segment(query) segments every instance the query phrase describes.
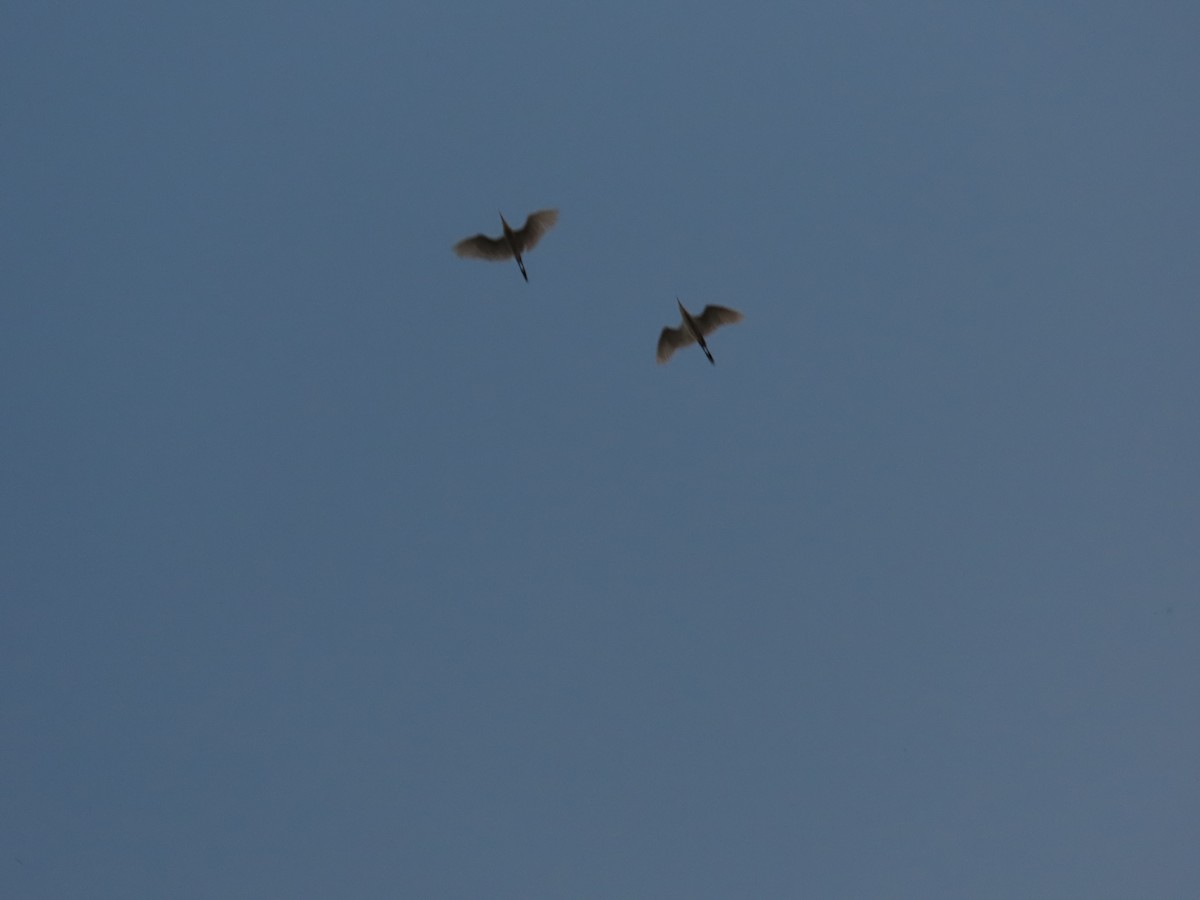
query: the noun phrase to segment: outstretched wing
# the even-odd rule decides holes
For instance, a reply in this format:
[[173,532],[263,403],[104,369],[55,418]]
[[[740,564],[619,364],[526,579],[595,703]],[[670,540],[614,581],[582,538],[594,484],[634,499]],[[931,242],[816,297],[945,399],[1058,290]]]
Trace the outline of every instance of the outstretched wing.
[[463,240],[454,245],[453,250],[459,257],[492,260],[503,260],[512,258],[512,251],[507,241],[503,238],[492,238],[482,234],[474,236]]
[[732,309],[716,305],[707,305],[699,316],[694,316],[693,320],[703,335],[708,335],[723,325],[740,322],[744,317],[741,313]]
[[559,213],[555,208],[533,212],[528,216],[524,225],[520,230],[514,232],[514,237],[519,249],[523,253],[533,248],[540,241],[541,237],[557,223]]
[[677,349],[688,346],[695,342],[693,337],[686,328],[674,328],[666,327],[662,330],[657,347],[657,363],[666,363]]

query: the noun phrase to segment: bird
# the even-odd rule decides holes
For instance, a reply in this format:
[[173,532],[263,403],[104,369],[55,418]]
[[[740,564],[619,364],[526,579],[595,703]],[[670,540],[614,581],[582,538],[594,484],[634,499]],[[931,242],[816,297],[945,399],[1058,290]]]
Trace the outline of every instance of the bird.
[[662,331],[657,346],[657,363],[666,363],[677,349],[698,343],[711,364],[715,365],[715,361],[706,343],[704,336],[711,333],[723,325],[737,323],[743,319],[743,315],[738,311],[718,305],[707,305],[699,315],[694,317],[689,313],[677,296],[677,303],[682,316],[682,323],[680,328],[665,327]]
[[529,214],[523,227],[517,231],[512,228],[501,213],[500,217],[504,234],[495,238],[480,233],[460,241],[452,248],[459,257],[491,260],[503,260],[515,257],[524,281],[529,282],[522,255],[532,249],[540,240],[543,235],[555,225],[558,219],[558,211],[554,209],[544,209]]

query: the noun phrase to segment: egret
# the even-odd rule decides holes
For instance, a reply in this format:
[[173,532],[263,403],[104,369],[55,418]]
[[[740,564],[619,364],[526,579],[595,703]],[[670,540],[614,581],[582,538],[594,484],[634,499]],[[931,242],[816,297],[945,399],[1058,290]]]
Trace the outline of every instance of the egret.
[[523,277],[528,283],[528,277],[523,261],[522,254],[532,249],[546,232],[556,224],[559,213],[554,209],[535,211],[529,215],[521,229],[515,231],[500,213],[504,235],[494,238],[480,234],[465,239],[454,245],[454,252],[461,257],[491,260],[503,260],[515,257]]
[[657,347],[657,363],[666,363],[676,350],[694,343],[698,343],[710,362],[715,366],[715,361],[706,343],[704,336],[711,333],[723,325],[737,323],[743,319],[742,314],[736,310],[716,305],[709,305],[697,316],[693,317],[684,307],[677,296],[677,301],[682,317],[681,327],[677,328],[666,327],[662,330]]

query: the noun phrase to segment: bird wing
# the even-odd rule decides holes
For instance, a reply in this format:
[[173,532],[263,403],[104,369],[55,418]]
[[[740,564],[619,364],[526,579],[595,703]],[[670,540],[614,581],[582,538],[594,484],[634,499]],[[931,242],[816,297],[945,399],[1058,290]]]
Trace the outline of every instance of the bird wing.
[[675,328],[665,327],[661,332],[657,347],[657,363],[666,363],[677,349],[688,346],[696,341],[686,328]]
[[459,257],[492,260],[504,260],[512,257],[512,251],[507,241],[503,238],[491,238],[481,233],[463,240],[454,245],[453,250]]
[[524,225],[520,230],[513,233],[521,253],[532,249],[540,240],[542,236],[556,224],[558,219],[558,211],[554,209],[535,211],[528,216]]
[[743,315],[736,310],[716,305],[707,305],[699,316],[694,316],[693,320],[703,335],[708,335],[723,325],[737,323],[743,319]]

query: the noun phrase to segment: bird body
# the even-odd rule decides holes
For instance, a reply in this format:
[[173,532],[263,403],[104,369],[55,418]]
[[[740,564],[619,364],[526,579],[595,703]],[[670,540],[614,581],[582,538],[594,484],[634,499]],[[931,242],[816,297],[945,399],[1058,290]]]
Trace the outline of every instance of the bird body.
[[534,212],[529,215],[521,229],[515,231],[500,213],[503,233],[500,237],[495,238],[480,234],[465,239],[454,245],[454,252],[461,257],[491,260],[502,260],[515,258],[524,279],[529,282],[522,255],[532,249],[546,232],[556,224],[559,214],[554,208]]
[[697,342],[712,365],[716,364],[705,340],[705,336],[725,324],[731,324],[741,321],[743,317],[740,312],[723,306],[709,305],[698,315],[693,318],[677,297],[677,301],[682,317],[681,327],[675,328],[665,327],[661,332],[657,348],[657,363],[666,363],[676,350]]

